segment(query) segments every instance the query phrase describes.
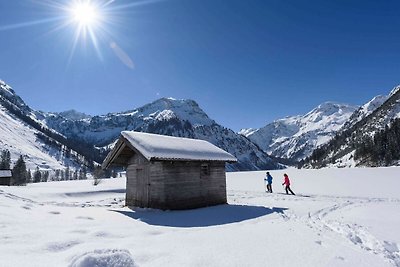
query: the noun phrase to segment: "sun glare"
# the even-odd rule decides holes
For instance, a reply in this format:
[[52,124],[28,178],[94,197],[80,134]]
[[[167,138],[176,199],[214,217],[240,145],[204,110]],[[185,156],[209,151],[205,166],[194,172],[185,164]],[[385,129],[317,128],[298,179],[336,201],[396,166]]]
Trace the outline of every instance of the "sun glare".
[[90,44],[101,61],[103,61],[103,54],[105,47],[110,48],[120,61],[128,67],[134,70],[134,64],[129,56],[116,41],[116,33],[112,28],[120,26],[128,10],[140,6],[150,4],[165,0],[129,0],[125,1],[107,0],[30,0],[39,6],[45,7],[51,11],[52,16],[10,25],[0,25],[0,31],[12,30],[46,24],[54,26],[45,35],[68,29],[68,36],[71,41],[71,46],[67,66],[70,63],[76,50],[83,48],[87,51],[93,51],[88,49]]
[[71,14],[74,21],[80,24],[80,26],[90,27],[97,23],[100,18],[100,16],[99,12],[95,6],[89,2],[79,2],[74,5],[71,10]]

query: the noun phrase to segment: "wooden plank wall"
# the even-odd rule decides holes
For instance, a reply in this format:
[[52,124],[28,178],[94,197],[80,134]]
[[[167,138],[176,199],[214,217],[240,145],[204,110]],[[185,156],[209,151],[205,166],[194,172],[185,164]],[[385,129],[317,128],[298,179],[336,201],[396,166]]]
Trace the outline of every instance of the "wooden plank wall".
[[165,205],[162,209],[184,209],[201,207],[226,203],[226,187],[225,164],[223,163],[210,162],[210,171],[209,175],[201,175],[201,162],[163,162],[163,173],[165,186],[164,190],[165,198]]
[[142,198],[141,195],[142,191],[138,190],[140,185],[138,181],[138,169],[141,170],[148,168],[149,162],[141,155],[136,153],[130,158],[126,172],[127,179],[126,180],[126,198],[125,203],[127,206],[131,206],[144,207],[141,202]]
[[202,175],[201,168],[201,162],[163,161],[149,162],[141,156],[135,155],[129,162],[127,170],[127,178],[126,205],[131,206],[146,207],[162,209],[187,209],[227,203],[226,188],[225,163],[221,162],[206,162],[210,165],[209,174]]

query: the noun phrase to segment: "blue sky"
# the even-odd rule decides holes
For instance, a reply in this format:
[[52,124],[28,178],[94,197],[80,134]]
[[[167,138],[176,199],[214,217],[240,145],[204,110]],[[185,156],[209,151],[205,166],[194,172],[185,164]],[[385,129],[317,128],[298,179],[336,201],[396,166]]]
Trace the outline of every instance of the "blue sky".
[[271,121],[287,116],[305,113],[324,101],[333,101],[361,105],[377,94],[387,94],[395,85],[400,84],[400,1],[362,1],[340,0],[333,1],[231,0],[196,0],[132,1],[126,0],[96,1],[101,4],[109,3],[102,11],[101,27],[94,30],[97,42],[96,49],[90,38],[81,36],[73,47],[77,24],[72,23],[64,27],[59,27],[72,18],[59,7],[70,5],[74,1],[28,0],[12,1],[0,0],[0,78],[12,85],[18,94],[33,108],[48,111],[61,111],[72,109],[94,115],[134,109],[162,97],[196,100],[209,116],[224,126],[237,130],[250,127],[260,127]]

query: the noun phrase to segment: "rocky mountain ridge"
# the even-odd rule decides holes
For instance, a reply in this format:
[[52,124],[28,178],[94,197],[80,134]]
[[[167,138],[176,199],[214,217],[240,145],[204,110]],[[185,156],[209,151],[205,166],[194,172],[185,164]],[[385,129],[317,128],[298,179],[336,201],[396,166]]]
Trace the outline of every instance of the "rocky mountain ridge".
[[130,111],[109,114],[80,119],[71,119],[55,113],[42,113],[38,114],[42,123],[54,129],[69,138],[76,139],[89,143],[98,147],[109,147],[119,136],[121,131],[125,130],[129,130],[206,140],[227,151],[238,158],[238,163],[228,165],[228,170],[248,170],[271,169],[281,168],[282,166],[246,138],[218,124],[207,115],[194,100],[179,100],[171,98],[162,98],[151,103]]
[[[313,167],[319,167],[334,166],[341,167],[364,166],[388,166],[392,164],[391,162],[373,162],[367,158],[361,156],[355,157],[356,152],[364,147],[366,142],[370,142],[376,134],[388,128],[395,120],[400,118],[400,86],[396,86],[387,97],[376,97],[358,109],[353,115],[341,132],[340,132],[329,142],[314,151],[311,156],[304,161],[304,166]],[[384,142],[379,144],[385,146],[389,144]]]
[[244,135],[266,152],[274,156],[299,161],[309,156],[314,149],[329,141],[346,123],[357,108],[356,106],[331,102],[325,102],[304,115],[300,115],[288,117],[274,121],[259,129],[244,129],[239,132]]

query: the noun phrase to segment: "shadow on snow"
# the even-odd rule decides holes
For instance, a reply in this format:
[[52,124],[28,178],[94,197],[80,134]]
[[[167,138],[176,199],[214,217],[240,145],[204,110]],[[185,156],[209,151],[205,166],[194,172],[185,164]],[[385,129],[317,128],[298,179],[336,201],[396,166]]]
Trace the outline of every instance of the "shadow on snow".
[[112,194],[121,193],[121,194],[126,192],[126,189],[110,189],[108,190],[91,191],[79,192],[73,192],[65,193],[66,196],[71,197],[78,197],[91,195],[106,194]]
[[233,205],[224,204],[226,205],[221,205],[203,208],[188,210],[164,211],[153,209],[144,209],[132,207],[130,211],[120,210],[112,210],[136,220],[141,221],[150,225],[177,227],[201,227],[221,225],[240,222],[256,218],[274,213],[282,213],[287,208],[276,208],[278,207],[268,208],[261,206]]

